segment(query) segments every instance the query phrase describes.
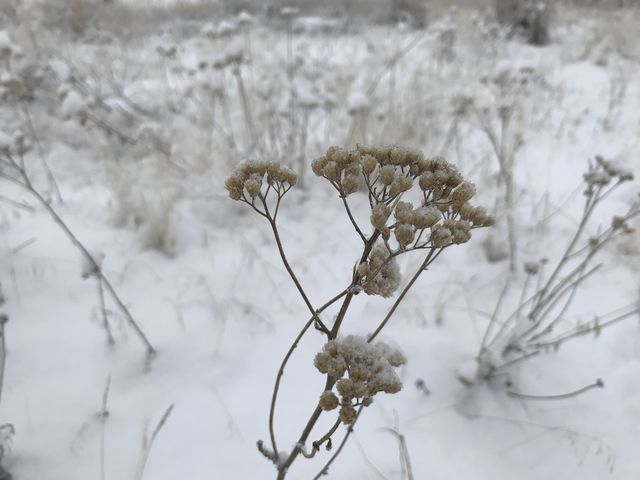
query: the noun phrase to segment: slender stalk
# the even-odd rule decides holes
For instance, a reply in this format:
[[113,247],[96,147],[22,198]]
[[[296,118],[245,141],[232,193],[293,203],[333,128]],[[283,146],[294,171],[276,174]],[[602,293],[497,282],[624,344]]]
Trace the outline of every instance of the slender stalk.
[[[344,320],[347,311],[351,301],[355,293],[352,289],[346,296],[340,309],[330,333],[329,339],[334,339],[336,338],[341,325]],[[376,230],[369,238],[364,247],[363,252],[359,260],[358,264],[366,261],[375,243],[380,235],[380,231]],[[355,270],[352,279],[352,285],[356,286],[357,276]]]
[[328,474],[329,468],[343,449],[349,438],[353,432],[356,423],[359,418],[362,411],[364,407],[360,406],[357,412],[356,418],[353,424],[348,427],[347,432],[343,438],[340,444],[334,453],[328,461],[320,471],[312,480],[317,480],[321,477]]
[[507,394],[511,397],[526,400],[558,400],[575,397],[592,389],[597,388],[603,388],[604,384],[601,379],[597,379],[594,383],[573,391],[566,393],[562,394],[550,395],[537,395],[525,394],[509,390],[508,389]]
[[640,306],[631,311],[604,322],[600,323],[588,328],[582,329],[579,328],[574,331],[565,334],[553,340],[546,342],[541,342],[534,345],[538,348],[551,347],[555,347],[572,338],[586,334],[590,332],[598,332],[602,329],[619,322],[629,317],[640,313]]
[[107,312],[104,294],[103,280],[101,276],[96,277],[97,282],[99,303],[100,313],[103,327],[107,336],[107,342],[109,346],[115,345],[115,340],[111,331],[108,319],[108,312]]
[[530,318],[534,317],[537,312],[541,307],[540,306],[547,292],[552,285],[564,265],[568,260],[571,254],[583,232],[596,204],[595,197],[597,197],[597,192],[588,197],[585,203],[583,214],[579,225],[574,235],[568,245],[561,259],[543,287],[538,291],[538,300],[533,307],[529,315]]
[[368,343],[372,342],[386,325],[405,296],[409,291],[418,278],[432,261],[442,252],[443,248],[439,249],[436,254],[436,249],[432,248],[420,267],[402,291],[385,317],[373,333],[368,337]]
[[[270,216],[267,209],[268,220],[272,230],[282,262],[301,296],[305,304],[319,326],[325,333],[329,331],[318,316],[315,309],[308,298],[306,293],[289,263],[285,253],[279,233],[275,218]],[[266,208],[266,202],[263,200]]]
[[143,440],[143,449],[140,467],[139,471],[138,480],[143,480],[144,474],[150,453],[155,440],[157,436],[162,429],[166,423],[174,408],[174,404],[171,404],[164,413],[160,420],[153,431],[150,438],[147,440],[146,431]]
[[25,106],[24,111],[30,132],[35,142],[37,148],[41,163],[45,171],[51,187],[60,202],[63,201],[58,184],[48,163],[46,157],[42,144],[37,134],[28,108]]
[[109,415],[109,411],[107,407],[109,391],[110,391],[111,377],[109,374],[106,382],[104,392],[103,390],[102,407],[99,415],[100,419],[100,471],[101,475],[100,476],[101,480],[106,480],[105,463],[105,426],[106,420]]
[[256,142],[256,130],[252,116],[251,109],[247,92],[241,74],[239,65],[233,69],[233,74],[236,80],[240,96],[242,103],[243,111],[248,130],[252,140],[252,142]]
[[334,297],[317,310],[316,315],[310,318],[308,322],[304,326],[290,347],[282,362],[278,371],[272,395],[269,417],[269,431],[273,451],[277,456],[278,452],[275,436],[274,424],[275,414],[275,409],[281,380],[286,366],[290,358],[297,346],[299,342],[317,317],[317,315],[348,293],[348,289],[345,289],[344,291]]
[[130,325],[146,347],[148,356],[153,356],[156,352],[144,333],[127,308],[124,304],[111,284],[104,274],[99,264],[75,235],[66,224],[57,212],[32,184],[24,168],[12,160],[12,164],[20,173],[23,179],[19,184],[29,191],[34,197],[45,209],[64,232],[70,240],[78,249],[86,260],[91,266],[96,275],[101,279],[104,286],[120,309]]
[[[493,312],[487,328],[481,342],[481,351],[485,347],[491,331],[493,326],[497,319],[497,316],[503,301],[508,290],[509,284],[509,280],[507,280],[503,288],[496,304],[495,308]],[[495,337],[499,336],[500,332]]]
[[[312,430],[323,411],[318,403],[315,408],[296,444],[296,445],[287,459],[278,469],[278,473],[277,480],[283,480],[286,476],[288,469],[301,452],[301,446],[305,444]],[[329,376],[327,376],[324,390],[331,390],[336,381]]]
[[6,360],[6,352],[5,329],[5,325],[9,318],[5,315],[0,315],[0,399],[1,401],[4,380],[4,376]]
[[340,197],[342,201],[349,219],[361,240],[366,244],[367,240],[365,236],[362,232],[354,218],[346,198],[345,192],[340,192]]
[[325,442],[329,441],[331,437],[335,432],[341,424],[341,420],[339,418],[325,435],[324,435],[318,440],[313,443],[313,450],[311,456],[306,458],[312,458],[315,454]]

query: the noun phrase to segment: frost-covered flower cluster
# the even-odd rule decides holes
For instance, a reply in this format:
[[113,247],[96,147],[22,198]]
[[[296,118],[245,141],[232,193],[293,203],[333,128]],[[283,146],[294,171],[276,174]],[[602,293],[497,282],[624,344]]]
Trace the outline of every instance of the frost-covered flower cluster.
[[607,185],[613,181],[621,182],[633,180],[633,174],[629,169],[625,168],[613,161],[606,160],[601,156],[597,155],[595,158],[595,164],[583,175],[584,179],[588,186],[587,193],[590,192],[593,187]]
[[399,286],[401,279],[401,275],[395,258],[390,258],[390,253],[386,247],[380,244],[373,248],[371,253],[367,262],[361,263],[358,267],[357,272],[361,279],[362,285],[365,292],[370,295],[379,295],[386,298],[391,296]]
[[326,411],[332,410],[340,406],[339,417],[340,421],[345,424],[352,424],[356,418],[356,412],[355,407],[361,405],[367,406],[371,404],[374,395],[380,392],[395,393],[401,391],[402,385],[394,369],[406,363],[406,358],[400,351],[380,342],[373,344],[368,342],[365,337],[353,335],[345,337],[329,341],[315,357],[314,364],[319,371],[337,379],[336,385],[337,395],[329,389],[320,395],[320,407]]
[[242,200],[250,203],[258,196],[267,194],[267,192],[262,190],[265,184],[267,189],[274,189],[279,195],[283,195],[292,187],[297,183],[297,174],[291,169],[274,162],[249,160],[241,163],[233,174],[226,180],[225,185],[230,197],[235,200]]
[[[466,182],[458,170],[452,165],[439,157],[428,159],[419,151],[394,146],[388,147],[367,147],[359,145],[354,151],[331,147],[324,156],[313,161],[312,168],[316,174],[329,180],[341,195],[345,197],[357,191],[362,184],[367,188],[371,210],[371,224],[387,241],[393,234],[401,250],[431,246],[437,248],[468,242],[471,236],[470,229],[493,225],[494,219],[482,207],[474,207],[468,202],[475,194],[475,187],[470,183]],[[400,196],[413,189],[420,193],[421,199],[419,206],[406,201],[399,201]],[[388,223],[393,213],[396,222]]]
[[[452,165],[439,157],[428,159],[419,151],[395,146],[359,146],[353,150],[347,150],[336,147],[329,148],[325,155],[313,161],[312,168],[315,174],[328,180],[344,199],[362,188],[366,190],[371,210],[370,221],[377,234],[383,238],[371,251],[366,261],[359,264],[357,272],[361,285],[369,295],[391,296],[400,284],[400,275],[394,258],[401,253],[421,249],[439,249],[469,241],[472,229],[494,225],[495,220],[484,208],[472,206],[469,202],[475,195],[475,185],[465,181],[460,172]],[[418,197],[419,201],[415,204],[408,200]],[[394,246],[390,242],[391,238],[395,240]]]

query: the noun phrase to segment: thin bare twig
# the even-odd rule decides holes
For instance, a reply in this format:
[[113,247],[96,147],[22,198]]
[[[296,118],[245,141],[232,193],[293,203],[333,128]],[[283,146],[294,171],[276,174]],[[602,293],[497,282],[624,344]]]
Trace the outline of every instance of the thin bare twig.
[[349,438],[353,432],[355,425],[357,422],[364,407],[360,406],[357,411],[356,418],[353,423],[347,429],[347,431],[340,444],[332,456],[313,479],[314,480],[318,480],[323,476],[328,474],[329,468],[333,463],[337,457],[343,450]]
[[118,306],[127,320],[146,347],[147,353],[150,357],[155,354],[155,350],[140,327],[124,304],[111,284],[104,274],[99,264],[96,260],[67,225],[62,218],[52,206],[42,195],[32,183],[23,165],[16,162],[10,155],[8,159],[13,167],[19,172],[22,178],[19,184],[29,192],[41,205],[49,214],[52,218],[60,227],[70,240],[74,244],[91,267],[92,271],[96,275],[102,279],[102,283]]
[[150,438],[147,437],[147,433],[146,430],[143,439],[143,448],[141,460],[141,464],[138,477],[138,480],[142,480],[143,479],[150,452],[154,442],[157,436],[164,426],[173,410],[175,404],[171,404],[166,410],[153,431]]
[[549,394],[541,395],[527,394],[511,390],[507,390],[507,395],[511,397],[526,400],[560,400],[575,397],[595,388],[603,388],[604,384],[601,379],[597,379],[594,383],[573,391],[561,394],[547,395]]
[[101,420],[100,425],[100,466],[101,480],[106,480],[105,461],[105,440],[106,420],[110,414],[107,405],[111,382],[111,376],[109,375],[107,379],[103,393],[101,410],[99,415]]

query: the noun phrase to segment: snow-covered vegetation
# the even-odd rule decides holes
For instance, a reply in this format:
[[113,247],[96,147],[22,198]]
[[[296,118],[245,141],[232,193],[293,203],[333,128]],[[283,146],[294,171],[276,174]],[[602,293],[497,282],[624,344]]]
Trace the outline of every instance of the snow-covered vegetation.
[[639,477],[640,397],[640,203],[640,9],[623,1],[564,2],[500,1],[423,2],[416,0],[167,2],[5,0],[0,9],[0,480],[277,478],[386,479],[631,479]]

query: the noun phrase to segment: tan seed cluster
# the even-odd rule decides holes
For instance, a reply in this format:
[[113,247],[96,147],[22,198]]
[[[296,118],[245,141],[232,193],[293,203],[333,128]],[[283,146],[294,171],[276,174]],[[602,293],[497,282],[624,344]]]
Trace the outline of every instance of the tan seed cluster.
[[241,163],[233,174],[226,180],[225,185],[230,197],[235,200],[243,200],[254,199],[260,195],[264,184],[269,185],[277,191],[282,194],[297,183],[297,174],[291,169],[274,162],[249,160]]
[[329,411],[337,408],[339,404],[339,399],[332,391],[328,390],[321,393],[319,404],[323,411]]
[[608,185],[613,179],[618,182],[631,181],[634,177],[633,173],[615,162],[606,160],[602,157],[598,155],[595,158],[596,163],[590,167],[588,171],[582,176],[589,187]]
[[[406,359],[401,352],[381,342],[374,344],[368,343],[366,337],[351,335],[346,337],[333,340],[326,343],[321,352],[316,355],[314,362],[317,369],[322,373],[328,373],[337,380],[336,387],[339,398],[331,391],[324,391],[320,399],[320,405],[323,410],[333,410],[340,404],[339,418],[342,423],[351,424],[355,421],[356,413],[354,406],[354,401],[361,400],[361,404],[367,406],[371,404],[374,395],[380,392],[391,393],[397,393],[403,387],[395,371],[396,368],[406,363]],[[349,375],[343,378],[345,374]]]
[[361,263],[358,267],[357,272],[361,280],[364,291],[369,295],[379,295],[386,298],[392,295],[400,285],[401,277],[398,265],[394,258],[390,258],[390,253],[384,245],[378,244],[372,249],[367,262]]
[[324,177],[346,195],[356,192],[358,190],[360,174],[362,168],[360,156],[356,151],[349,151],[336,147],[330,147],[325,156],[315,159],[312,163],[312,169],[316,175]]
[[627,234],[631,233],[635,230],[627,224],[627,220],[623,217],[618,216],[614,216],[612,220],[611,226],[613,230],[619,230]]

